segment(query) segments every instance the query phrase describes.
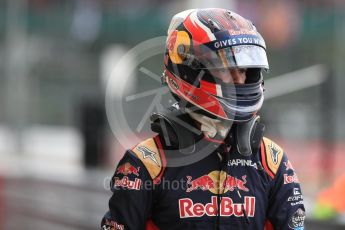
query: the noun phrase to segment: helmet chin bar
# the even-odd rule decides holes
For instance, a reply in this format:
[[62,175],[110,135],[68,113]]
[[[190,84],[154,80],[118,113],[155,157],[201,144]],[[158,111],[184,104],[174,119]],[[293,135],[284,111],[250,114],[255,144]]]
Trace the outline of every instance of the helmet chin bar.
[[261,109],[264,99],[262,84],[263,81],[262,76],[256,82],[250,83],[246,83],[242,85],[221,85],[222,93],[222,97],[216,97],[222,106],[224,110],[229,116],[227,117],[233,118],[234,121],[239,122],[245,122],[250,120],[254,117],[255,113]]

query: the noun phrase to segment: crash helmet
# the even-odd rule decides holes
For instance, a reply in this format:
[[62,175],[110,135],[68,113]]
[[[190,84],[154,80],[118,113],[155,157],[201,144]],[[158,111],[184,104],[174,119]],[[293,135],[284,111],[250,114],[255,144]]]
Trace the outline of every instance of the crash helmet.
[[[164,71],[161,79],[168,87],[175,98],[179,101],[180,107],[188,107],[196,112],[205,114],[212,118],[237,122],[242,122],[250,120],[255,116],[262,106],[264,100],[263,77],[262,72],[269,69],[266,53],[266,46],[264,40],[251,21],[229,10],[216,8],[208,8],[206,9],[193,9],[180,12],[173,17],[168,28],[164,58]],[[246,79],[243,85],[230,82],[224,82],[220,79],[212,75],[212,70],[227,70],[232,69],[245,69]]]

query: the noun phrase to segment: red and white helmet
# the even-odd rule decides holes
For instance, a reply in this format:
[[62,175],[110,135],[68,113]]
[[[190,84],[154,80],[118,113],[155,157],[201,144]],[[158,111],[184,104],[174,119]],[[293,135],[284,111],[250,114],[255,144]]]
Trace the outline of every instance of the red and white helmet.
[[[267,59],[265,42],[252,22],[235,13],[228,10],[215,8],[187,10],[177,14],[173,17],[169,27],[164,60],[165,68],[163,75],[163,79],[167,84],[174,96],[180,100],[180,104],[191,107],[212,117],[241,122],[251,120],[260,109],[264,100],[263,91],[263,78],[261,72],[269,68]],[[209,69],[228,69],[231,68],[243,68],[247,70],[245,84],[233,84],[225,83],[212,76]]]

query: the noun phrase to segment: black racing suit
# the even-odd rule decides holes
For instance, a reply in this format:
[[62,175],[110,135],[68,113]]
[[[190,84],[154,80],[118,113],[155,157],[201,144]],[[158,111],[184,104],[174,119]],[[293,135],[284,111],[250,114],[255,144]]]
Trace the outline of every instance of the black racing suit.
[[[250,156],[243,156],[234,148],[223,143],[219,143],[212,153],[195,162],[188,161],[184,164],[169,166],[169,161],[173,161],[180,153],[171,153],[162,134],[144,141],[125,153],[116,170],[111,182],[111,188],[113,194],[109,202],[109,210],[102,219],[102,229],[212,229],[250,229],[254,230],[265,229],[304,229],[305,210],[301,191],[297,176],[287,156],[279,146],[267,138],[263,138],[260,148]],[[203,144],[212,144],[212,139],[202,138]]]

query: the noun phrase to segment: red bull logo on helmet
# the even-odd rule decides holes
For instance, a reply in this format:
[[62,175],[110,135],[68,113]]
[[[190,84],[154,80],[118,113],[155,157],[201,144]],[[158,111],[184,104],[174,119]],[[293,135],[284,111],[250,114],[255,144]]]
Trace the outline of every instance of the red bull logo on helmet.
[[[192,218],[201,217],[205,215],[210,216],[216,216],[218,213],[218,201],[217,196],[211,196],[211,202],[206,204],[198,203],[194,203],[190,198],[184,198],[179,200],[179,212],[180,218]],[[234,203],[232,199],[228,197],[222,197],[220,205],[219,215],[222,216],[231,217],[229,216],[241,217],[245,215],[249,217],[254,217],[255,213],[255,197],[249,196],[244,196],[244,204],[240,203]]]
[[116,174],[121,174],[126,175],[126,176],[130,174],[135,174],[133,175],[139,176],[139,173],[140,167],[137,167],[137,168],[133,166],[128,162],[127,162],[123,164],[118,167],[116,171]]
[[220,171],[213,171],[209,173],[209,174],[201,176],[197,178],[193,179],[191,176],[187,176],[187,188],[186,192],[191,192],[196,190],[200,190],[204,191],[208,190],[214,194],[225,193],[229,191],[239,190],[247,192],[250,190],[245,185],[247,182],[246,177],[248,176],[244,175],[240,178],[237,178],[230,175],[223,171],[219,172]]

